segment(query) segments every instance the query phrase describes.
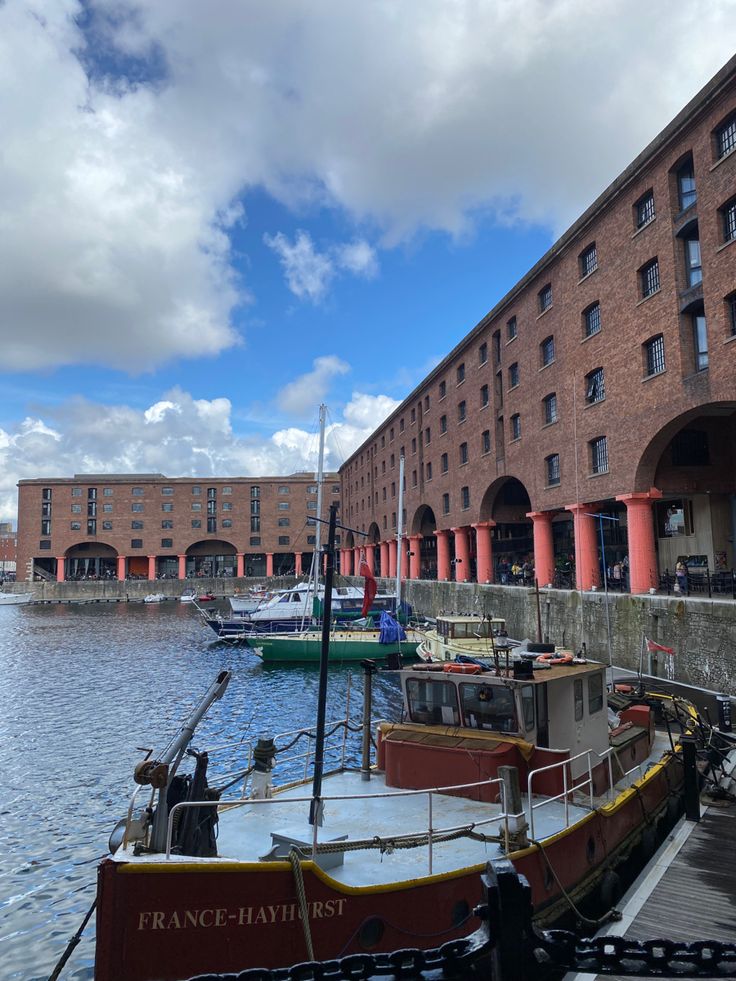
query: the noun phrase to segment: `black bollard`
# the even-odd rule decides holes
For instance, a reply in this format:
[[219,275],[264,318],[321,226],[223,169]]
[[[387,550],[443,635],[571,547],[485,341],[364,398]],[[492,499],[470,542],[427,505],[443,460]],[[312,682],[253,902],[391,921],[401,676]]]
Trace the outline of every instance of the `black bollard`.
[[685,734],[681,738],[682,751],[683,755],[684,773],[685,815],[688,821],[700,822],[699,777],[696,766],[696,744],[694,735]]

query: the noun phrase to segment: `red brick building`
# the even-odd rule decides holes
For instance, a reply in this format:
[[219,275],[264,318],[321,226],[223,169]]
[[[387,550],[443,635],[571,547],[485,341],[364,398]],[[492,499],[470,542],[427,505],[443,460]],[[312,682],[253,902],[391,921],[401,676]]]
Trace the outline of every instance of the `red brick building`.
[[[692,569],[733,568],[736,511],[736,61],[734,57],[633,162],[342,467],[342,521],[370,536],[369,560],[382,574],[395,575],[400,456],[405,456],[403,567],[411,577],[488,581],[508,578],[508,566],[528,560],[540,584],[552,583],[566,569],[574,571],[572,585],[586,589],[601,582],[601,528],[607,567],[627,559],[632,592],[646,592],[684,556]],[[347,536],[341,560],[343,569],[353,569],[359,543]]]
[[16,553],[17,549],[16,534],[9,522],[0,522],[0,583],[6,578],[14,578],[16,573]]
[[[232,478],[168,478],[161,474],[80,474],[68,479],[36,479],[19,481],[18,538],[18,579],[35,575],[59,581],[82,578],[185,578],[203,576],[266,576],[307,572],[317,536],[317,483],[313,474],[296,474],[286,477]],[[326,474],[323,484],[323,509],[339,498],[340,484],[336,474]]]

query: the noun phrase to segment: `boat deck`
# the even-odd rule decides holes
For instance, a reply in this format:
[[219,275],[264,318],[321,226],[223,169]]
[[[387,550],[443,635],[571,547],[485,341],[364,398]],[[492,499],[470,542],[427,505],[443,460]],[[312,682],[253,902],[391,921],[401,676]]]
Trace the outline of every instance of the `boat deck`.
[[[611,924],[599,935],[622,936],[635,940],[664,938],[689,943],[698,940],[715,940],[732,944],[736,930],[736,803],[708,807],[698,824],[683,819],[631,888],[621,905],[623,920]],[[567,974],[565,981],[597,981],[605,976],[586,973]],[[605,974],[612,981],[628,981],[629,976]]]

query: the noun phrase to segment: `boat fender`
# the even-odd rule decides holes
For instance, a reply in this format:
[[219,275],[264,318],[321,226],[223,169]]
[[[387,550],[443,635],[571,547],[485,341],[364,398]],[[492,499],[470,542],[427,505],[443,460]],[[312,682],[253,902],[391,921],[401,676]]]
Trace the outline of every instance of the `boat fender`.
[[478,665],[474,664],[461,664],[452,662],[444,664],[443,669],[445,673],[455,673],[471,675],[476,675],[482,672],[483,669]]
[[551,665],[556,665],[569,664],[573,662],[573,655],[569,652],[561,652],[557,653],[546,653],[540,654],[537,658],[537,662],[547,663]]
[[623,893],[621,879],[619,874],[609,868],[604,874],[601,881],[599,892],[601,903],[604,909],[607,910],[614,908],[621,898]]

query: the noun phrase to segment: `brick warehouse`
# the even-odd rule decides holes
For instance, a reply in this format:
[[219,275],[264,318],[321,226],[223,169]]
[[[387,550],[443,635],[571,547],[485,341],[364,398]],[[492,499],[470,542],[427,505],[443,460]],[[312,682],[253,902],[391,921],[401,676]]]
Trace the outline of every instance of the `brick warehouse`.
[[[736,57],[730,61],[416,389],[341,468],[343,521],[368,535],[368,559],[382,574],[396,574],[399,460],[405,456],[402,563],[410,578],[489,582],[509,580],[508,567],[528,561],[540,585],[557,582],[567,569],[570,584],[584,590],[601,584],[600,532],[608,566],[621,562],[632,592],[647,592],[685,556],[691,570],[733,568],[736,516]],[[343,569],[354,569],[359,542],[347,535],[341,559]]]
[[[237,478],[168,478],[161,474],[80,474],[68,479],[36,479],[19,481],[18,578],[38,576],[62,582],[68,579],[183,578],[202,576],[269,576],[307,572],[316,539],[317,487],[313,473],[281,477]],[[339,499],[340,485],[336,474],[326,474],[323,486],[323,503]]]
[[[585,589],[600,583],[599,530],[603,530],[607,564],[627,557],[632,592],[645,592],[684,555],[692,568],[733,568],[736,505],[736,223],[736,61],[734,57],[340,469],[342,521],[368,534],[368,562],[383,575],[396,574],[399,458],[405,455],[403,573],[413,578],[495,581],[507,578],[506,567],[529,558],[542,585],[572,574],[569,584]],[[66,480],[32,480],[19,482],[18,578],[32,568],[59,579],[92,566],[130,575],[195,574],[199,571],[268,574],[297,568],[301,545],[294,537],[314,510],[292,511],[289,526],[278,526],[278,487],[309,487],[312,477],[169,479],[159,475],[81,476]],[[346,574],[355,571],[359,542],[346,534],[339,563]],[[262,487],[263,524],[259,533],[252,532],[252,486]],[[133,525],[135,505],[144,506],[143,529]],[[339,484],[328,476],[326,500]],[[209,531],[206,518],[220,518],[215,530]],[[201,519],[190,509],[201,501]]]

